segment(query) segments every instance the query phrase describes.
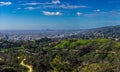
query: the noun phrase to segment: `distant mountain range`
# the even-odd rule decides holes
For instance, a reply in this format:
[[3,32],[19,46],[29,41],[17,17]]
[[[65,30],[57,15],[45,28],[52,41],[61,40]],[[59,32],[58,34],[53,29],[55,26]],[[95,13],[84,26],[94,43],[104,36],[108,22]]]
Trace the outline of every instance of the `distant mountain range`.
[[86,35],[94,35],[98,36],[111,37],[118,37],[116,38],[120,37],[120,25],[116,25],[118,26],[109,26],[97,28],[89,29],[85,30],[84,33]]

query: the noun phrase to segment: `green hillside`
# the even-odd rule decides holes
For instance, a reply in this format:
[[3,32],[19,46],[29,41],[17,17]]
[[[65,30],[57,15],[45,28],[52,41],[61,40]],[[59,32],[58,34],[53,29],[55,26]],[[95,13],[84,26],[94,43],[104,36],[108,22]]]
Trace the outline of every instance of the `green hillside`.
[[[33,71],[34,72],[119,72],[120,62],[120,42],[103,38],[99,38],[91,40],[72,39],[65,39],[59,40],[49,39],[45,38],[47,39],[32,41],[26,41],[20,42],[22,41],[15,42],[17,43],[17,47],[16,44],[11,47],[7,48],[4,47],[0,48],[0,72],[25,72],[30,71],[29,68],[25,68],[27,67],[31,67]],[[19,64],[24,60],[22,59],[25,59],[24,62],[27,66],[26,67]],[[10,45],[13,43],[7,42],[3,42],[3,44],[7,44],[9,43]]]

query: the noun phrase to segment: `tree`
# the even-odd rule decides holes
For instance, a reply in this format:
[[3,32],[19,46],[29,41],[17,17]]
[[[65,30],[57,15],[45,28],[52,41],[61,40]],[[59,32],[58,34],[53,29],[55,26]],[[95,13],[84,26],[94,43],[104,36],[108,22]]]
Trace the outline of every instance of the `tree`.
[[62,58],[60,56],[56,56],[50,64],[52,67],[54,72],[64,72],[68,71],[68,72],[72,71],[72,67],[71,69],[70,64],[68,61],[62,61]]

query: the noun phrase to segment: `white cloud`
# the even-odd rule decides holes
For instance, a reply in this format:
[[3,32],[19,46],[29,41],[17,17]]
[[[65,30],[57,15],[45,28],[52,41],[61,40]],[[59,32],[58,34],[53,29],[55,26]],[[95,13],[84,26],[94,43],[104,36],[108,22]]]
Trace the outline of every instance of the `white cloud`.
[[43,3],[38,3],[32,2],[34,3],[26,3],[23,5],[36,5],[41,4]]
[[101,14],[92,13],[88,13],[90,14],[86,14],[83,16],[91,17],[95,17],[100,15]]
[[37,9],[34,7],[27,7],[23,9],[32,10]]
[[17,8],[17,10],[20,10],[22,8]]
[[52,0],[52,3],[55,4],[60,4],[61,3],[60,0]]
[[72,9],[85,8],[90,8],[88,6],[80,5],[67,5],[63,4],[61,5],[45,5],[44,8],[57,8],[68,9]]
[[56,4],[60,4],[60,1],[58,0],[52,0],[52,2],[47,2],[43,3],[37,2],[33,2],[21,4],[19,5],[43,5]]
[[19,5],[28,5],[33,6],[34,5],[38,5],[42,8],[60,8],[67,9],[71,9],[84,8],[90,8],[88,6],[82,5],[75,5],[63,4],[59,4],[61,3],[60,0],[52,0],[52,2],[48,2],[42,3],[34,2],[21,4]]
[[64,5],[64,4],[59,7],[61,8],[67,9],[71,9],[84,8],[88,8],[88,6],[80,5]]
[[61,3],[60,0],[52,0],[52,2],[44,2],[46,3],[35,2],[25,3],[19,5],[41,5],[54,4],[60,4]]
[[0,2],[0,6],[7,6],[12,4],[12,2]]
[[96,10],[93,11],[95,12],[100,12],[101,10],[100,9],[96,9]]
[[80,16],[84,13],[79,12],[77,12],[77,16]]
[[21,5],[40,5],[49,4],[53,4],[48,2],[43,3],[31,2],[32,3],[28,3],[20,4]]
[[55,16],[59,15],[63,15],[62,14],[61,12],[55,12],[43,11],[43,14],[46,15],[52,16],[53,15],[57,15]]

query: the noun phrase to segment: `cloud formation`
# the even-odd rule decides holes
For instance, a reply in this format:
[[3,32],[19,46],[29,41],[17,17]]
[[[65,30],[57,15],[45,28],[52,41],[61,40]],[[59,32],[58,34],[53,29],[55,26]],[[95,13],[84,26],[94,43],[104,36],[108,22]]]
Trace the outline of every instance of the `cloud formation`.
[[22,8],[17,8],[17,10],[20,10]]
[[36,9],[37,8],[31,7],[27,7],[23,9],[32,10]]
[[60,8],[68,9],[72,9],[83,8],[88,8],[88,6],[80,5],[63,5],[65,4],[61,5],[60,4]]
[[88,6],[80,5],[67,5],[63,4],[61,5],[45,5],[44,8],[55,8],[68,9],[73,9],[86,8],[90,8]]
[[101,10],[100,9],[96,9],[96,10],[93,11],[95,12],[100,12]]
[[55,4],[60,4],[61,3],[60,0],[52,0],[52,3]]
[[22,5],[31,5],[32,6],[37,5],[41,5],[52,4],[52,3],[47,2],[43,3],[35,2],[31,2],[29,3],[19,4]]
[[43,12],[44,15],[53,16],[53,15],[58,16],[63,14],[60,12],[55,12],[43,11]]
[[77,12],[77,16],[80,16],[84,13],[79,12]]
[[46,2],[42,3],[38,2],[32,2],[20,4],[21,5],[42,5],[55,4],[60,4],[61,3],[60,0],[52,0],[52,2]]
[[12,4],[12,2],[0,2],[0,6],[7,6]]

